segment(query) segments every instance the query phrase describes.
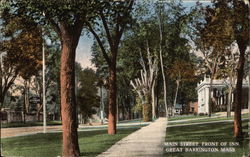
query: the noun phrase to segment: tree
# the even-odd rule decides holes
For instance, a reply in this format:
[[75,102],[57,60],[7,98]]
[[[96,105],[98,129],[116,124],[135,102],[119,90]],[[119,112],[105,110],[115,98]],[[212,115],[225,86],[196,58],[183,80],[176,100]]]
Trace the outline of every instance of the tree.
[[54,1],[56,0],[49,1],[41,0],[38,4],[36,0],[16,0],[11,3],[14,13],[18,16],[28,16],[32,18],[36,19],[36,21],[45,22],[49,24],[54,30],[57,34],[60,39],[61,43],[61,65],[60,72],[61,106],[62,121],[63,125],[62,127],[63,133],[63,156],[79,156],[80,152],[78,142],[76,112],[75,89],[75,51],[78,44],[79,40],[84,24],[84,22],[89,20],[94,17],[94,13],[96,13],[92,10],[93,6],[97,7],[93,1],[89,0],[71,1]]
[[[121,105],[120,97],[120,93],[126,90],[131,92],[133,90],[126,88],[128,87],[133,88],[130,86],[130,80],[134,80],[136,78],[141,78],[140,69],[141,66],[138,60],[142,57],[145,61],[146,67],[148,67],[147,58],[147,50],[149,47],[151,55],[157,55],[153,57],[159,58],[160,36],[159,26],[157,17],[155,13],[156,12],[152,12],[152,5],[146,2],[144,3],[142,2],[135,6],[135,10],[133,15],[136,21],[130,28],[126,30],[119,46],[119,52],[117,58],[117,81],[126,84],[118,84],[118,98],[117,100]],[[174,4],[170,6],[169,5],[167,10],[163,12],[164,16],[162,27],[164,27],[162,34],[163,34],[162,49],[162,55],[164,62],[164,73],[166,73],[166,84],[168,84],[168,92],[167,96],[171,96],[174,88],[171,87],[172,83],[169,81],[170,79],[166,72],[172,63],[178,58],[183,58],[188,59],[190,47],[187,38],[186,40],[187,30],[186,32],[187,27],[190,23],[192,15],[186,14],[178,14],[178,12],[183,12],[179,10],[185,9],[179,4]],[[105,77],[108,70],[108,64],[104,62],[106,58],[97,55],[101,50],[101,48],[96,46],[96,41],[92,48],[93,61],[97,68],[97,73],[101,73],[101,77]],[[161,83],[162,81],[160,72],[158,74],[158,86],[156,82],[155,86],[161,87]],[[109,47],[107,40],[101,38],[105,49]],[[105,35],[105,31],[100,28],[100,35]],[[131,96],[133,104],[135,104],[135,95]],[[160,98],[161,92],[156,92],[156,97]],[[124,85],[120,89],[119,86]],[[140,49],[142,54],[140,56]],[[167,98],[168,102],[170,102]]]
[[[180,85],[181,82],[194,82],[195,80],[195,71],[194,67],[191,62],[186,61],[182,60],[176,60],[172,66],[172,67],[169,71],[169,75],[172,80],[175,80],[176,84],[176,88],[175,93],[173,107],[175,107],[177,102],[177,98]],[[174,115],[174,112],[173,113]]]
[[5,9],[1,14],[2,24],[1,31],[3,35],[3,39],[0,44],[1,50],[2,51],[7,53],[5,57],[3,57],[3,65],[1,65],[1,72],[3,79],[3,85],[1,82],[0,102],[2,107],[4,100],[5,96],[9,89],[13,84],[16,78],[19,76],[27,80],[32,76],[36,74],[41,67],[41,58],[39,54],[41,51],[42,40],[41,36],[41,32],[39,28],[34,21],[25,17],[16,17],[11,14],[9,9]]
[[[232,23],[231,19],[231,15],[230,11],[227,11],[226,8],[214,9],[208,7],[206,8],[205,17],[205,24],[198,23],[198,27],[199,35],[200,37],[196,43],[197,46],[203,55],[204,62],[204,66],[207,68],[207,72],[210,76],[210,80],[209,97],[208,96],[209,102],[209,116],[211,116],[212,110],[212,103],[211,96],[213,81],[215,79],[218,77],[219,71],[220,66],[223,64],[223,57],[225,53],[230,46],[233,41],[233,30],[231,26],[230,28],[230,24]],[[227,13],[223,16],[218,16],[223,12],[227,12]],[[226,5],[226,2],[222,2],[225,3]]]
[[[236,86],[237,70],[236,72],[238,59],[239,58],[238,47],[237,50],[236,47],[236,43],[232,43],[231,48],[225,52],[223,59],[223,65],[220,67],[219,72],[219,78],[225,79],[224,80],[224,81],[228,89],[228,96],[227,113],[227,117],[229,117],[231,116],[232,102],[232,94],[234,91],[236,87]],[[233,50],[234,49],[236,49],[236,50],[237,51]]]
[[167,90],[166,77],[164,68],[163,57],[163,35],[164,29],[163,31],[164,26],[163,25],[163,21],[162,23],[164,16],[163,18],[162,11],[164,11],[164,5],[162,6],[163,2],[162,4],[157,4],[157,7],[159,8],[156,9],[157,13],[159,29],[159,36],[160,40],[159,45],[159,50],[160,62],[161,70],[163,81],[163,86],[164,90],[163,88],[164,96],[164,103],[165,107],[166,117],[168,116],[168,112],[167,95]]
[[[158,62],[156,57],[154,57],[152,53],[150,53],[149,45],[147,43],[147,63],[145,63],[141,54],[141,58],[140,62],[143,69],[142,71],[141,69],[141,77],[136,79],[133,82],[131,79],[131,84],[136,92],[138,93],[140,99],[141,99],[143,111],[143,118],[145,122],[151,121],[151,120],[155,118],[155,94],[154,89],[155,91],[155,85],[158,69]],[[145,66],[148,65],[148,68]]]
[[156,14],[158,33],[159,40],[158,44],[158,50],[160,61],[162,79],[163,83],[164,101],[165,106],[166,114],[168,113],[171,106],[171,96],[174,90],[171,86],[172,82],[171,78],[170,73],[165,73],[171,68],[175,61],[180,59],[178,58],[184,58],[189,59],[190,56],[188,52],[190,51],[190,43],[188,39],[191,35],[191,25],[197,15],[195,10],[191,10],[190,12],[186,13],[185,9],[182,5],[180,1],[173,1],[169,3],[162,3],[162,0],[155,4],[154,10]]
[[80,65],[77,65],[78,69],[77,88],[77,101],[79,108],[79,112],[84,120],[84,123],[86,123],[87,119],[91,117],[94,112],[93,107],[99,107],[99,98],[97,95],[97,78],[96,74],[94,70],[88,68],[84,69],[81,69]]
[[[60,68],[60,61],[59,63],[60,55],[60,50],[58,46],[54,45],[49,45],[45,47],[46,51],[45,53],[46,55],[46,65],[45,78],[46,76],[45,83],[45,88],[46,94],[45,92],[46,100],[46,109],[49,113],[53,113],[53,119],[54,119],[59,116],[60,108],[60,90],[59,92],[60,87],[60,83],[59,79],[60,73],[59,74]],[[42,89],[43,84],[42,77],[42,72],[40,68],[34,76],[34,78],[32,81],[32,89],[35,93],[35,95],[40,99],[37,103],[37,110],[36,108],[37,116],[37,120],[40,121],[40,113],[43,107],[43,87]]]
[[47,100],[46,98],[47,109],[49,113],[53,113],[53,119],[60,119],[61,117],[60,111],[61,107],[60,102],[61,97],[60,96],[60,51],[61,53],[59,45],[56,43],[52,43],[51,45],[47,45],[49,46],[45,49],[48,51],[44,52],[47,54],[46,61],[46,80],[45,82],[46,94]]
[[[140,72],[138,68],[141,65],[138,65],[138,58],[141,58],[139,51],[141,49],[144,60],[147,60],[147,53],[145,53],[148,46],[151,52],[152,53],[157,54],[160,63],[162,55],[162,66],[161,70],[164,70],[163,73],[158,73],[158,80],[156,86],[160,87],[164,87],[164,82],[162,76],[164,73],[167,87],[165,91],[165,104],[170,104],[169,98],[173,91],[172,83],[168,73],[165,72],[172,67],[171,66],[176,59],[181,58],[189,59],[189,55],[190,47],[187,39],[186,38],[188,34],[187,31],[188,26],[192,20],[193,16],[193,13],[185,14],[179,14],[184,8],[178,3],[171,3],[171,5],[155,6],[146,2],[144,3],[142,2],[138,7],[135,12],[136,12],[135,16],[137,21],[129,31],[125,33],[125,35],[121,45],[122,60],[126,60],[124,66],[124,70],[125,68],[129,79],[131,80],[140,77]],[[158,99],[161,92],[156,92],[156,96]],[[147,45],[145,41],[148,41],[149,45]],[[157,7],[152,9],[152,6]],[[157,91],[161,88],[157,88]],[[166,105],[165,106],[166,111]]]
[[243,135],[242,131],[241,116],[241,107],[242,89],[242,85],[244,74],[244,69],[245,57],[246,49],[249,43],[249,25],[248,18],[249,10],[247,5],[243,1],[231,0],[225,1],[214,1],[214,8],[206,7],[206,20],[209,27],[213,29],[204,35],[210,36],[210,42],[205,42],[210,46],[217,48],[224,49],[234,41],[237,43],[239,50],[240,54],[239,56],[239,60],[237,64],[237,75],[236,92],[236,96],[234,122],[234,137],[239,138]]
[[236,42],[237,42],[240,53],[239,60],[237,67],[237,74],[236,95],[236,102],[234,114],[234,137],[238,138],[242,138],[243,136],[242,128],[241,115],[241,106],[242,100],[241,102],[242,96],[242,85],[244,74],[244,66],[247,46],[249,45],[249,17],[248,19],[249,11],[248,7],[243,1],[239,1],[233,0],[234,11],[233,18],[234,16],[233,28]]
[[[131,21],[131,17],[132,7],[135,0],[130,0],[128,1],[112,1],[114,2],[101,1],[99,2],[100,6],[98,11],[99,21],[100,22],[96,21],[96,25],[92,25],[89,21],[87,24],[88,26],[88,30],[92,33],[95,38],[108,65],[109,73],[109,82],[108,80],[109,88],[109,115],[108,120],[109,118],[108,129],[108,134],[116,134],[116,117],[117,107],[116,103],[117,91],[116,78],[117,80],[116,71],[117,57],[120,43],[122,35],[127,26]],[[105,40],[106,38],[107,42],[104,42]]]

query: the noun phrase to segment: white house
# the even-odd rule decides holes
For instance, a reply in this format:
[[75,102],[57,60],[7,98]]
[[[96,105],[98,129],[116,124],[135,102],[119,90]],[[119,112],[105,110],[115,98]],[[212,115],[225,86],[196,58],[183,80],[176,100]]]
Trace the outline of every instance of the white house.
[[[214,102],[216,102],[217,107],[221,109],[220,111],[225,111],[227,105],[228,99],[228,94],[226,90],[228,81],[226,80],[213,80],[213,83],[211,93],[211,97]],[[196,89],[197,89],[198,95],[198,114],[201,113],[208,114],[209,110],[209,102],[208,98],[209,96],[210,78],[208,78],[205,76],[203,80],[199,82]],[[243,82],[243,97],[242,95],[243,103],[243,108],[247,108],[248,92],[248,82],[249,81],[245,80]],[[233,103],[235,98],[235,94],[233,91],[232,96],[232,101]]]

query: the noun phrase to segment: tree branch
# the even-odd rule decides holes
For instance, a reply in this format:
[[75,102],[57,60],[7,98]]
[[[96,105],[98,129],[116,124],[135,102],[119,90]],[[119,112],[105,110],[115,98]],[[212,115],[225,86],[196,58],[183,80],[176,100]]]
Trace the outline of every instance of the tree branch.
[[105,30],[109,44],[111,49],[115,48],[114,47],[114,44],[112,39],[111,36],[107,22],[104,15],[102,11],[100,11],[100,16]]
[[102,52],[103,55],[109,66],[113,65],[112,64],[112,63],[104,47],[102,42],[101,41],[99,37],[92,27],[90,23],[87,23],[87,25],[89,29],[89,30],[94,36],[98,43],[100,48],[101,48]]
[[45,13],[44,14],[45,18],[49,20],[47,21],[50,22],[52,27],[56,33],[57,33],[60,38],[61,36],[61,31],[59,25],[55,22],[56,21],[51,18]]
[[132,9],[133,3],[134,5],[134,0],[130,0],[128,3],[127,9],[126,10],[126,14],[124,14],[124,17],[119,16],[119,15],[118,13],[119,18],[117,18],[116,31],[116,36],[114,45],[117,46],[116,49],[118,49],[118,47],[120,41],[126,25],[126,24],[124,21],[121,25],[119,19],[121,18],[125,18],[129,16],[129,14]]

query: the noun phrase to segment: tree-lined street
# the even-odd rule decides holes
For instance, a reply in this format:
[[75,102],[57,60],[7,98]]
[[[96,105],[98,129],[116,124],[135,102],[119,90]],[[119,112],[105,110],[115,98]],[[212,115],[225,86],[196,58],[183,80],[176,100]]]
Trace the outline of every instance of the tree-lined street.
[[[101,156],[160,156],[166,153],[163,148],[166,131],[166,123],[179,123],[175,119],[181,118],[181,123],[188,124],[182,133],[194,138],[184,131],[198,119],[198,124],[193,126],[192,131],[196,134],[195,126],[201,132],[207,132],[199,126],[199,120],[212,126],[216,119],[227,123],[226,135],[227,139],[240,141],[242,147],[246,146],[245,142],[248,138],[244,129],[246,124],[242,117],[246,118],[245,110],[249,108],[250,104],[249,70],[248,60],[250,47],[249,42],[249,1],[237,0],[232,0],[204,2],[188,2],[179,0],[167,1],[162,0],[150,1],[128,0],[123,1],[95,0],[62,1],[50,0],[1,0],[0,5],[0,114],[1,123],[5,128],[1,129],[3,141],[3,152],[10,156],[17,156],[20,145],[20,156],[29,156],[30,150],[26,151],[24,146],[33,149],[37,141],[42,140],[41,150],[35,149],[43,155],[48,155],[51,150],[46,152],[46,142],[56,147],[56,151],[50,155],[69,157],[90,156],[101,154]],[[179,137],[167,137],[167,139],[186,139],[174,126],[170,135],[182,135]],[[93,140],[93,154],[86,151],[87,145],[84,139]],[[221,129],[214,128],[215,135],[220,134]],[[9,150],[12,141],[15,145],[14,151]],[[88,61],[92,63],[91,67],[82,66]],[[55,133],[54,141],[46,140]],[[32,140],[32,145],[28,145],[26,140]],[[107,145],[102,139],[109,141]],[[240,148],[238,154],[243,153]],[[229,123],[232,119],[234,124]]]

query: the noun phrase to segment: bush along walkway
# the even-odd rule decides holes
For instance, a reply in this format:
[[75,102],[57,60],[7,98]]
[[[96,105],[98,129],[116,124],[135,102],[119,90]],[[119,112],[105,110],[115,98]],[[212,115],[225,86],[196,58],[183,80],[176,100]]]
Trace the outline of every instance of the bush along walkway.
[[165,118],[159,118],[154,122],[147,126],[142,128],[139,130],[122,139],[122,140],[118,142],[106,151],[99,155],[98,157],[136,157],[140,156],[147,157],[155,157],[162,156],[163,154],[163,148],[165,139],[167,123],[167,119]]

